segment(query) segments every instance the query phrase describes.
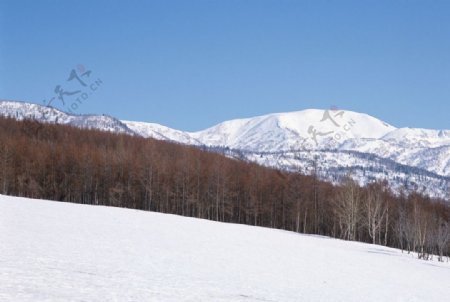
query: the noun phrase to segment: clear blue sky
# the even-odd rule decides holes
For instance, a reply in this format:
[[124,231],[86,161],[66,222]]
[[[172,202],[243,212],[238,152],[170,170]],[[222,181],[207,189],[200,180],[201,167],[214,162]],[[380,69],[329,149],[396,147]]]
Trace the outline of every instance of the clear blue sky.
[[367,113],[398,126],[450,129],[450,1],[300,1],[227,0],[219,1],[42,1],[0,0],[0,98],[31,101],[38,103],[52,95],[56,85],[65,83],[71,69],[81,63],[92,72],[91,76],[103,80],[102,86],[77,109],[77,113],[105,113],[124,119],[156,122],[184,130],[198,130],[228,119],[312,108],[326,108],[332,106]]

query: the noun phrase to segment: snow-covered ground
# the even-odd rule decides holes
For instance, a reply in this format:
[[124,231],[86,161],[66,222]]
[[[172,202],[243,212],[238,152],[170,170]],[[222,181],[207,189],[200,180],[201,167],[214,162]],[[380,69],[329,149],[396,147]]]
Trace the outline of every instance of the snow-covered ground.
[[0,196],[0,301],[249,301],[450,301],[450,263],[420,261],[397,250],[378,246],[298,234],[284,231],[239,225],[219,223],[197,219],[125,209],[82,205]]

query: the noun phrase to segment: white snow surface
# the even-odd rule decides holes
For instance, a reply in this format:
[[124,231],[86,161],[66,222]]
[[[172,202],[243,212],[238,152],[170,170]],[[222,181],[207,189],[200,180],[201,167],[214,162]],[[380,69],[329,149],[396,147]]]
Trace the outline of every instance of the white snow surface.
[[[323,147],[328,145],[330,140],[333,136],[330,132],[341,132],[341,139],[367,138],[378,139],[392,131],[396,128],[368,115],[345,110],[327,110],[309,109],[302,111],[270,114],[251,118],[227,121],[202,131],[191,133],[191,135],[206,145],[225,146],[233,148],[255,151],[274,151],[287,150],[309,146],[315,148],[311,139],[310,127],[316,129],[318,133],[330,133],[329,135],[317,136],[317,140]],[[326,112],[330,115],[331,119],[322,120]]]
[[141,136],[148,138],[153,138],[161,140],[166,140],[180,143],[184,144],[195,145],[200,145],[200,142],[195,139],[185,132],[167,127],[156,123],[151,123],[128,121],[122,121],[127,127],[133,131]]
[[[219,146],[249,151],[263,151],[270,152],[305,148],[316,149],[328,147],[336,147],[337,142],[333,141],[333,135],[339,134],[339,140],[358,139],[379,139],[397,129],[396,128],[375,118],[365,114],[341,110],[327,110],[310,109],[301,111],[282,113],[276,113],[249,118],[230,120],[201,131],[193,132],[185,132],[173,129],[154,123],[121,121],[141,136],[167,139],[184,143],[211,146]],[[311,126],[319,133],[327,133],[327,135],[317,135],[317,142],[321,144],[316,146],[309,130]],[[331,119],[322,120],[327,111]]]
[[450,290],[450,263],[426,262],[391,248],[250,226],[220,223],[171,215],[116,208],[72,204],[4,196],[0,195],[0,301],[53,301],[247,301],[448,301]]

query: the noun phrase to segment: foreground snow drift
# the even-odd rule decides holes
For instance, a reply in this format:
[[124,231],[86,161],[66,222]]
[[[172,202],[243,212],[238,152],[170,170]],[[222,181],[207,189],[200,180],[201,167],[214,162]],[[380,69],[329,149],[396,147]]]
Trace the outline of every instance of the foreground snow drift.
[[162,214],[115,208],[89,206],[0,196],[0,301],[448,301],[450,293],[450,264],[420,261],[395,249],[254,227],[226,224]]

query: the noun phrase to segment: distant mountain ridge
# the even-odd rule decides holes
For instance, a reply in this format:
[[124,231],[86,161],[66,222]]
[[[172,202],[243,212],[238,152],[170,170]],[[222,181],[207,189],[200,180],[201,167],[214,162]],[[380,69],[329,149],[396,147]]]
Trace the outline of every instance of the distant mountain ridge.
[[141,136],[191,145],[206,147],[229,156],[251,161],[267,166],[310,174],[314,168],[322,179],[336,182],[349,173],[362,184],[378,179],[386,179],[397,192],[417,190],[434,197],[450,199],[450,130],[441,130],[406,128],[397,128],[369,115],[340,109],[330,110],[309,109],[295,112],[270,114],[256,117],[227,121],[199,132],[185,132],[154,123],[123,121],[104,115],[72,115],[56,109],[30,103],[10,101],[0,101],[0,115],[22,120],[26,118],[40,121]]
[[128,128],[128,126],[116,118],[106,115],[96,115],[92,114],[86,115],[75,115],[64,112],[52,107],[49,107],[31,103],[12,101],[5,101],[0,100],[0,116],[5,116],[17,119],[17,120],[32,119],[42,122],[52,123],[65,125],[69,125],[82,128],[95,129],[120,133],[135,135],[134,131]]

